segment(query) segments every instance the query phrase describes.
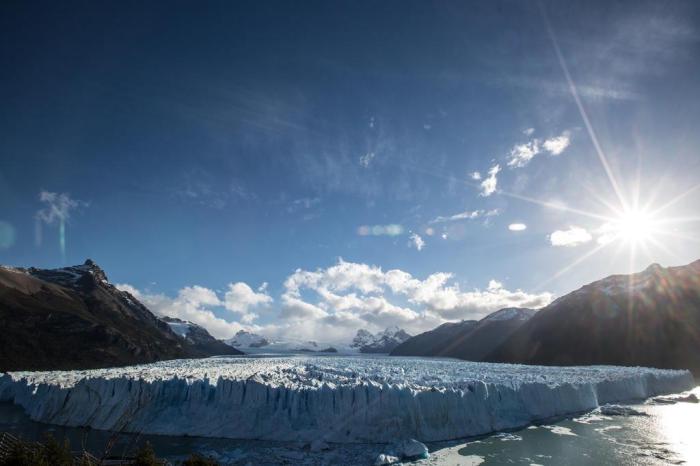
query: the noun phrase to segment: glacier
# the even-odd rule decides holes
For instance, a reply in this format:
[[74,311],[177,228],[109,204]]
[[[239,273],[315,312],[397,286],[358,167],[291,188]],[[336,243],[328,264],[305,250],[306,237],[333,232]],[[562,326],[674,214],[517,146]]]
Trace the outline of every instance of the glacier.
[[308,355],[291,357],[220,357],[207,359],[166,361],[152,364],[96,370],[4,373],[0,378],[0,401],[14,403],[22,407],[32,420],[70,426],[87,426],[97,429],[155,434],[310,442],[317,440],[344,443],[387,443],[412,438],[422,441],[437,441],[461,438],[521,427],[536,422],[592,410],[603,405],[686,391],[695,385],[689,371],[614,366],[552,367],[481,363],[442,359],[386,357],[333,357]]

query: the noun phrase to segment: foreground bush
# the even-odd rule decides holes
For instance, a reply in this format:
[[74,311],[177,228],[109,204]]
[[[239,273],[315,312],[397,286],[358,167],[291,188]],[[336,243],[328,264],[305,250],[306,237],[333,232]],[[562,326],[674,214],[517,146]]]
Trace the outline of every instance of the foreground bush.
[[[19,439],[7,442],[5,451],[0,447],[0,466],[98,466],[94,459],[90,460],[85,451],[76,458],[71,450],[69,441],[65,439],[62,443],[58,441],[51,435],[47,435],[43,442],[30,442]],[[164,460],[157,457],[150,443],[146,442],[136,453],[132,459],[125,460],[124,465],[135,466],[162,466],[170,464]],[[212,459],[197,454],[193,454],[181,464],[185,466],[217,466],[220,464]]]

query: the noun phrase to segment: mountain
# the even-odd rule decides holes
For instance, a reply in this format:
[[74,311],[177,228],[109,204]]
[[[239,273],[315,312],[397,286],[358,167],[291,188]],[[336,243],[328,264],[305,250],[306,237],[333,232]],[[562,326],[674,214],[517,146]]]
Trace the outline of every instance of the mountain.
[[186,344],[196,351],[208,355],[237,355],[242,353],[226,343],[211,336],[206,329],[194,323],[176,318],[168,317],[161,317],[161,320],[167,323],[173,332],[185,340]]
[[374,335],[368,331],[363,329],[358,330],[350,346],[362,353],[389,353],[402,343],[412,337],[403,330],[396,327],[390,327]]
[[460,335],[466,334],[476,325],[477,321],[473,320],[445,323],[432,330],[414,336],[397,346],[390,354],[393,356],[439,356],[448,342]]
[[390,355],[401,356],[429,356],[452,357],[466,360],[479,361],[494,350],[502,343],[517,329],[533,316],[537,311],[525,308],[506,308],[495,312],[478,321],[471,320],[454,323],[446,323],[433,330],[418,335],[405,342],[392,351]]
[[685,266],[664,268],[655,263],[642,272],[629,275],[615,275],[585,286],[556,300],[540,311],[511,335],[503,344],[483,359],[490,361],[550,365],[581,365],[604,364],[666,368],[686,368],[700,374],[700,260]]
[[270,343],[267,339],[257,334],[243,330],[239,330],[232,338],[226,341],[226,344],[236,348],[261,348],[269,345]]
[[310,341],[290,339],[284,340],[271,341],[260,335],[244,330],[240,330],[230,339],[225,342],[235,348],[244,350],[248,353],[265,353],[269,354],[274,353],[338,353],[336,347],[326,343],[319,343],[315,341]]
[[103,270],[89,259],[83,265],[55,269],[49,269],[0,267],[0,371],[19,370],[81,369],[117,366],[178,358],[201,357],[211,355],[195,348],[173,332],[168,324],[155,316],[131,294],[119,290],[109,283]]

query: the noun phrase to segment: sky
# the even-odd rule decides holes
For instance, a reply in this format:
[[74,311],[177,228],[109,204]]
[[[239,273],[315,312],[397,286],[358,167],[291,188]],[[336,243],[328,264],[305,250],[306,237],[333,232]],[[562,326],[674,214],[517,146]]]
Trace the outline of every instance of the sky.
[[276,338],[348,341],[360,327],[375,332],[394,325],[416,334],[447,321],[478,318],[505,306],[542,307],[555,298],[608,275],[642,270],[650,264],[681,265],[700,258],[700,130],[700,5],[693,1],[565,2],[268,1],[242,2],[8,2],[0,4],[0,261],[13,266],[61,267],[93,258],[112,281],[144,301],[153,311],[197,322],[222,339],[244,328]]

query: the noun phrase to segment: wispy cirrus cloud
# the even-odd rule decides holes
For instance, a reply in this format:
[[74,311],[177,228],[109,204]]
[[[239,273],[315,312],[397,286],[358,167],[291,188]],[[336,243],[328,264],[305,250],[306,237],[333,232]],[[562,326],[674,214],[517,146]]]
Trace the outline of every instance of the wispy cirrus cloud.
[[540,143],[538,139],[534,139],[526,143],[516,145],[512,148],[508,158],[508,166],[512,168],[518,168],[526,166],[536,155],[540,153]]
[[359,164],[364,168],[368,168],[370,165],[375,156],[374,152],[371,151],[366,153],[359,158]]
[[39,201],[45,206],[35,212],[35,241],[37,246],[42,245],[43,235],[43,225],[47,225],[58,224],[59,232],[59,246],[62,258],[65,260],[66,250],[66,226],[73,211],[79,208],[89,206],[88,202],[72,198],[68,193],[61,193],[46,191],[40,191],[39,196]]
[[452,215],[448,216],[439,216],[429,222],[431,224],[443,223],[464,220],[473,220],[478,219],[484,217],[491,217],[499,215],[501,213],[500,209],[485,210],[483,209],[479,209],[475,210],[469,210]]
[[569,147],[571,139],[571,131],[565,130],[559,136],[555,136],[548,138],[543,141],[537,138],[534,138],[524,143],[515,145],[511,150],[508,156],[508,160],[507,165],[511,168],[520,168],[524,167],[530,163],[534,157],[543,152],[547,152],[553,156],[557,156],[563,153]]
[[413,233],[409,238],[409,246],[414,248],[419,251],[422,251],[426,244],[422,237],[416,233]]
[[485,197],[491,196],[492,194],[496,192],[497,186],[497,176],[501,169],[500,164],[496,164],[490,168],[488,172],[488,177],[483,180],[480,185],[480,196]]
[[38,196],[40,201],[44,204],[44,207],[38,210],[35,214],[36,219],[46,224],[60,223],[68,221],[72,211],[80,207],[89,206],[87,202],[72,198],[69,193],[61,193],[46,191],[41,191]]

